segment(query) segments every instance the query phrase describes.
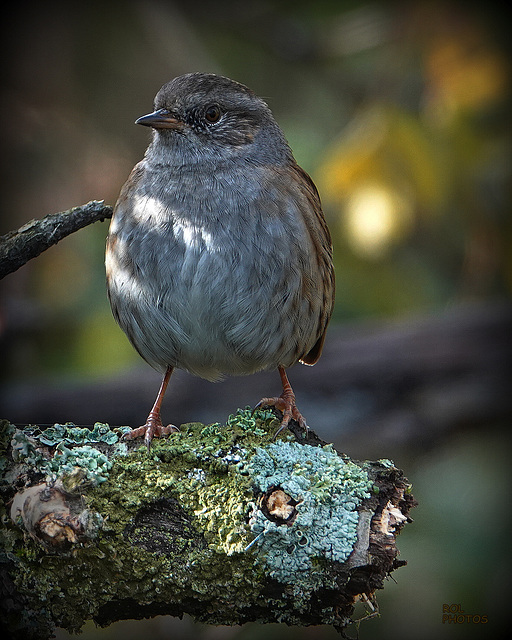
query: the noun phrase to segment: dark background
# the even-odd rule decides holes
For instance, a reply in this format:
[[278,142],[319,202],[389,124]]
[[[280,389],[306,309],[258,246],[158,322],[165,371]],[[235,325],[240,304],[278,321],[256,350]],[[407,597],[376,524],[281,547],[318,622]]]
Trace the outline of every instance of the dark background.
[[[392,458],[411,480],[419,505],[397,543],[407,563],[377,596],[382,616],[360,624],[361,640],[496,638],[508,615],[509,560],[507,503],[510,460],[510,294],[512,286],[512,224],[510,212],[510,39],[505,9],[491,2],[256,2],[187,2],[25,3],[7,12],[2,26],[3,66],[0,126],[2,141],[2,234],[33,219],[96,199],[113,204],[125,179],[148,145],[148,132],[132,122],[152,109],[153,96],[165,81],[188,71],[217,72],[247,84],[268,101],[299,161],[318,185],[335,245],[337,303],[323,358],[315,368],[297,367],[289,372],[299,403],[313,430],[355,458]],[[2,375],[1,415],[17,423],[67,421],[89,424],[97,420],[136,426],[146,418],[160,378],[141,361],[111,317],[104,286],[103,251],[108,225],[105,221],[74,234],[2,281],[0,315]],[[178,424],[187,420],[222,421],[238,408],[280,391],[276,372],[211,385],[180,372],[173,378],[164,404],[165,418]],[[159,618],[151,621],[119,623],[101,631],[89,622],[82,639],[187,638],[252,640],[278,638],[328,639],[338,637],[331,628],[290,629],[281,625],[248,625],[235,629],[200,626],[187,619]],[[443,604],[460,604],[465,613],[489,616],[487,624],[442,625]]]

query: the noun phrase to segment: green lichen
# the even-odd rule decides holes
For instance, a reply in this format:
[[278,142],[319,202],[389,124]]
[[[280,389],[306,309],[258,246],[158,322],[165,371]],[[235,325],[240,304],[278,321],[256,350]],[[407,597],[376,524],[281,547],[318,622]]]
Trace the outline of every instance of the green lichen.
[[256,419],[255,412],[248,407],[243,410],[239,409],[236,414],[229,416],[227,420],[227,426],[231,428],[235,428],[239,429],[245,433],[250,433],[256,436],[264,436],[266,433],[264,429],[258,427],[258,421],[268,422],[272,422],[275,420],[275,416],[271,410],[258,410]]
[[[226,425],[193,423],[182,425],[179,432],[166,439],[153,440],[150,456],[143,445],[121,458],[116,456],[107,484],[94,494],[94,509],[109,512],[109,525],[117,529],[125,527],[130,519],[145,502],[170,497],[176,498],[185,511],[193,516],[195,524],[208,543],[210,549],[229,556],[243,551],[252,538],[248,526],[248,505],[254,497],[253,482],[245,469],[248,459],[263,442],[271,442],[277,421],[273,412],[244,409],[229,417]],[[108,505],[98,501],[108,500]]]
[[7,468],[8,461],[7,456],[7,450],[10,444],[13,435],[15,431],[15,427],[6,420],[0,420],[0,479],[4,473]]
[[316,447],[280,441],[258,449],[247,465],[253,481],[262,493],[278,486],[296,502],[297,516],[291,524],[278,523],[268,519],[257,504],[253,505],[250,523],[251,530],[256,536],[253,542],[257,549],[257,562],[263,564],[271,576],[281,582],[293,584],[297,587],[316,587],[322,579],[321,561],[344,562],[350,554],[357,539],[358,507],[362,500],[369,497],[372,484],[366,472],[352,462],[344,461],[330,446]]

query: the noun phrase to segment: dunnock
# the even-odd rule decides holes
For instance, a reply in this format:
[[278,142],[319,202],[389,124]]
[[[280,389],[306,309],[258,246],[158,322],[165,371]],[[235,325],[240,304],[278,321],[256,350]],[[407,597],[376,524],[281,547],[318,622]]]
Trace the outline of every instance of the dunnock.
[[284,414],[279,431],[293,418],[305,429],[307,424],[298,410],[285,370],[299,361],[312,366],[319,359],[334,301],[334,279],[331,241],[316,188],[308,175],[298,166],[282,132],[265,102],[243,85],[215,74],[194,73],[181,76],[164,85],[155,97],[155,111],[138,119],[136,123],[154,128],[152,142],[126,182],[115,207],[107,241],[106,264],[108,294],[114,316],[139,354],[165,377],[145,425],[128,433],[128,439],[144,435],[148,448],[153,437],[170,433],[177,428],[161,424],[160,406],[173,369],[177,367],[213,382],[227,375],[242,375],[278,368],[284,390],[278,398],[263,398],[256,406],[274,406]]

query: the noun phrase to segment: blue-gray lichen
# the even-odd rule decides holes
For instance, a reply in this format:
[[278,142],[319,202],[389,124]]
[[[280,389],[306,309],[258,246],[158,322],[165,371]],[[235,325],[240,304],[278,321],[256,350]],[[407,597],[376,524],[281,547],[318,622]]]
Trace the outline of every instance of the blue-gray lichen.
[[364,498],[369,497],[372,484],[366,472],[352,462],[343,460],[330,446],[316,447],[295,442],[278,441],[258,450],[248,463],[247,469],[259,491],[264,493],[277,487],[292,499],[296,515],[292,523],[282,523],[270,520],[257,503],[253,505],[250,522],[250,528],[256,537],[251,546],[256,547],[258,562],[263,564],[270,576],[281,582],[315,588],[321,578],[320,564],[324,561],[344,562],[351,553],[357,538],[358,506]]
[[41,443],[50,446],[63,442],[67,444],[84,444],[96,442],[103,442],[107,444],[115,444],[119,438],[117,434],[105,423],[95,423],[92,429],[85,427],[77,427],[73,423],[69,422],[64,424],[55,424],[51,427],[39,431],[39,433],[34,434]]
[[[76,472],[77,468],[82,470],[87,481],[93,485],[102,483],[107,479],[112,463],[106,455],[91,445],[101,443],[112,445],[118,441],[118,436],[108,425],[101,423],[96,423],[92,429],[76,427],[72,422],[64,424],[56,424],[43,430],[38,427],[29,427],[23,430],[18,429],[14,431],[11,442],[13,459],[17,462],[28,466],[42,474],[50,481]],[[54,448],[51,456],[44,455],[41,449],[41,445]]]
[[105,454],[92,447],[87,445],[70,448],[66,447],[63,443],[59,443],[52,459],[48,461],[47,467],[49,475],[56,478],[68,475],[76,472],[77,467],[84,470],[87,479],[95,484],[99,484],[107,480],[109,470],[112,468],[112,463]]

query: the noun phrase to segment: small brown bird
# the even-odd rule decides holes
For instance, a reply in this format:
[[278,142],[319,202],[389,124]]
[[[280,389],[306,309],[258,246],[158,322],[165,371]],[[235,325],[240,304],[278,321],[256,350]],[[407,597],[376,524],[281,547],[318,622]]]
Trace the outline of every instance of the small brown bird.
[[310,177],[297,164],[283,134],[266,103],[244,85],[214,74],[194,73],[181,76],[164,85],[155,97],[154,111],[135,122],[153,128],[153,138],[142,161],[135,166],[116,203],[107,241],[106,266],[108,293],[114,317],[141,356],[164,375],[159,393],[145,425],[128,433],[128,439],[144,435],[148,448],[153,437],[171,433],[176,427],[162,424],[160,413],[162,399],[174,367],[215,382],[227,375],[242,375],[278,368],[284,390],[278,398],[263,398],[256,406],[274,406],[283,413],[280,431],[293,419],[306,429],[306,422],[298,410],[285,369],[299,362],[313,366],[319,359],[334,301],[334,278],[331,241],[317,191]]

